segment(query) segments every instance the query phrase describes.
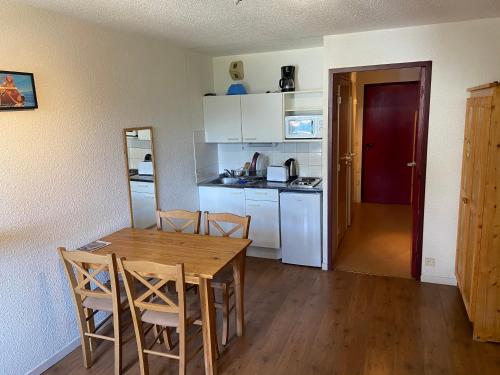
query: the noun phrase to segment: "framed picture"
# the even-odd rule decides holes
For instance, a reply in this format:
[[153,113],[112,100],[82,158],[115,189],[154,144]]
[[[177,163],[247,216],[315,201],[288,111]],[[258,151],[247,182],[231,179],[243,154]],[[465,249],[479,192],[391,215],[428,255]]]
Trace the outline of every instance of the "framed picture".
[[26,110],[38,108],[35,86],[33,74],[31,73],[16,72],[10,71],[4,71],[0,70],[0,110]]

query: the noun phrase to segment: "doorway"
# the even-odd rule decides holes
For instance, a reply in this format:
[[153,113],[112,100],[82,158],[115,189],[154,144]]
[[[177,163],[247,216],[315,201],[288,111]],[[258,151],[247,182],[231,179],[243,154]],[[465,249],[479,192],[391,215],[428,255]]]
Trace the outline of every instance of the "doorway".
[[329,137],[328,151],[329,173],[329,228],[328,232],[329,268],[387,276],[392,276],[420,278],[421,265],[423,216],[429,99],[430,95],[431,61],[399,64],[335,69],[330,70]]

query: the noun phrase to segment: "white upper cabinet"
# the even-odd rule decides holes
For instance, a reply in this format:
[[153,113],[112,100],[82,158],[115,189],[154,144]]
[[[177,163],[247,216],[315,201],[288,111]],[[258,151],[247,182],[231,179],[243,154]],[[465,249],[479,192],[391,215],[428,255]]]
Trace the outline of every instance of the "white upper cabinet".
[[242,128],[243,138],[243,142],[283,142],[283,102],[281,93],[268,93],[266,94],[251,94],[241,96]]
[[151,140],[151,131],[148,129],[144,129],[146,130],[138,130],[138,139],[141,140]]
[[208,96],[204,97],[204,115],[205,139],[207,143],[238,143],[242,142],[241,125],[241,114],[240,95],[232,96]]

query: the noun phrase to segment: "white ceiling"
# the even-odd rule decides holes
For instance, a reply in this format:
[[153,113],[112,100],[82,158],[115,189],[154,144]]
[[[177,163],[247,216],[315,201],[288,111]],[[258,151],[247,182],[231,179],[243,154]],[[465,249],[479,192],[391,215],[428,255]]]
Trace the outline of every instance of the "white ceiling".
[[298,48],[321,45],[323,35],[446,22],[500,16],[500,0],[243,0],[237,7],[234,0],[46,0],[18,0],[31,5],[64,13],[117,28],[159,36],[167,39],[179,45],[214,55],[226,55],[239,53]]

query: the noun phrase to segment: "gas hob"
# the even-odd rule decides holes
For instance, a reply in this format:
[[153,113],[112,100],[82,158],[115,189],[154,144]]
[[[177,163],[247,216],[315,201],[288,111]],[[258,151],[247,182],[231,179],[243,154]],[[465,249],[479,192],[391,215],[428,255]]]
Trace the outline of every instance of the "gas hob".
[[306,188],[313,188],[321,182],[321,178],[311,177],[299,177],[291,182],[290,185],[292,186]]

